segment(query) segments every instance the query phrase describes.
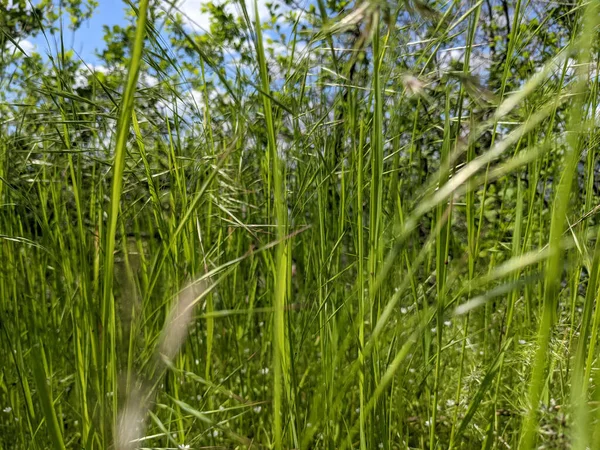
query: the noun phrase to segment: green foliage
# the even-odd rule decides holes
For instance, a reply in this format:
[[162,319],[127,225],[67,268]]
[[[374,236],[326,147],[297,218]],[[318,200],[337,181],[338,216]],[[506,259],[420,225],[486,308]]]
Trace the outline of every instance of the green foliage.
[[[600,268],[598,214],[598,42],[596,2],[575,5],[496,0],[481,2],[292,2],[210,2],[202,4],[208,30],[198,30],[174,3],[149,1],[127,5],[125,25],[105,27],[95,66],[81,60],[64,43],[61,17],[78,29],[93,13],[96,2],[3,1],[0,6],[0,360],[0,448],[334,448],[389,449],[598,448],[598,272]],[[23,49],[26,40],[41,33],[60,45],[49,57]]]

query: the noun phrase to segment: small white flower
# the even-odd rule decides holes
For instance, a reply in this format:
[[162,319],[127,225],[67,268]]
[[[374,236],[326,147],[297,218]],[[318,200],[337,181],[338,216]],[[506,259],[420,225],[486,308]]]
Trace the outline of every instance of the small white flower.
[[518,343],[522,345],[526,344],[526,341],[522,339],[521,339],[517,342],[520,342]]
[[430,425],[430,421],[428,420],[425,421],[425,426],[429,427]]
[[448,407],[451,407],[455,405],[455,401],[452,399],[448,399],[446,403]]
[[383,443],[379,443],[378,446],[380,449],[384,448],[384,444]]
[[5,413],[10,413],[12,410],[13,409],[9,406],[3,409],[4,414]]
[[407,314],[408,310],[407,308],[403,307],[402,308],[401,306],[400,311],[403,314]]
[[269,368],[267,367],[264,368],[259,370],[259,373],[263,375],[267,375],[269,372]]
[[178,447],[181,450],[188,450],[190,449],[190,445],[183,444],[179,444]]
[[257,414],[261,412],[262,408],[260,405],[253,407],[254,412],[257,413]]
[[451,322],[452,321],[448,320],[444,322],[444,325],[448,327],[451,326]]
[[435,334],[437,332],[437,328],[436,327],[432,327],[434,328],[431,328],[431,332]]
[[215,437],[218,437],[220,433],[219,432],[219,431],[215,429],[212,434],[214,438]]

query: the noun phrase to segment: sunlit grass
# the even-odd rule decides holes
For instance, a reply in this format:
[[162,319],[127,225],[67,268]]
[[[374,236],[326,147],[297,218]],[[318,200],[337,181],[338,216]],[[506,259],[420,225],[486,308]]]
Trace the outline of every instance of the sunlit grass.
[[[136,11],[137,29],[122,88],[96,78],[87,96],[73,88],[60,58],[53,58],[52,75],[41,80],[38,105],[13,104],[15,115],[0,124],[0,360],[0,444],[7,448],[272,448],[276,449],[599,448],[597,344],[600,314],[596,304],[600,258],[596,212],[597,106],[596,3],[580,4],[581,26],[568,43],[515,87],[511,71],[529,39],[517,26],[525,6],[518,2],[504,66],[493,93],[472,74],[471,56],[477,49],[482,4],[449,7],[442,13],[411,11],[418,23],[430,23],[433,37],[404,59],[415,67],[396,64],[411,49],[402,31],[388,25],[399,12],[375,3],[361,3],[341,18],[328,17],[327,4],[317,5],[324,26],[307,31],[293,28],[289,40],[293,49],[309,34],[308,46],[280,65],[276,81],[257,2],[240,5],[240,24],[252,47],[252,60],[234,74],[222,70],[195,37],[180,29],[203,83],[196,99],[185,98],[175,84],[143,89],[137,81],[153,56],[162,58],[163,79],[185,72],[167,49],[142,0]],[[455,41],[454,31],[464,38],[464,63],[458,71],[432,69],[436,54]],[[349,25],[360,27],[346,54],[332,47]],[[81,149],[72,143],[86,132],[95,146]],[[193,114],[178,114],[177,109],[187,103]]]

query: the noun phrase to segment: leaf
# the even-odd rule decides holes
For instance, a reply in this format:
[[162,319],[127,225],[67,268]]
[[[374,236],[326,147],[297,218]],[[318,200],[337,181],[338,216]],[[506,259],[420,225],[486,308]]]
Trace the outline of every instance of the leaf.
[[32,352],[33,373],[36,386],[43,413],[48,429],[51,438],[50,443],[57,450],[64,450],[65,447],[61,430],[59,424],[56,412],[54,408],[51,390],[48,383],[48,375],[46,371],[47,364],[44,349],[41,342],[34,345]]

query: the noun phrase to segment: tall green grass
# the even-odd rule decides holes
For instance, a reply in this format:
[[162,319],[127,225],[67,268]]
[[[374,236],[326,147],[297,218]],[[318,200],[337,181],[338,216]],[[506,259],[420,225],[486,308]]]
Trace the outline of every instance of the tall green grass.
[[[135,7],[135,31],[120,84],[98,74],[90,75],[88,91],[75,88],[63,40],[35,87],[8,105],[0,127],[0,410],[0,445],[4,448],[148,448],[401,449],[598,448],[598,272],[600,265],[597,218],[597,2],[582,2],[570,11],[577,23],[563,48],[556,46],[542,65],[514,74],[546,24],[526,28],[534,11],[530,3],[514,2],[504,64],[496,79],[474,67],[482,41],[482,2],[449,2],[436,11],[417,1],[406,4],[357,3],[336,18],[326,3],[318,1],[308,29],[300,16],[288,32],[288,54],[276,60],[269,51],[270,39],[258,2],[240,3],[238,27],[251,48],[249,60],[231,70],[232,61],[216,59],[190,30],[176,21],[163,28],[148,0]],[[464,59],[447,68],[439,57],[458,43]],[[185,57],[164,40],[165,29],[178,34]],[[153,69],[158,85],[146,88],[139,81]],[[195,97],[186,96],[186,79],[196,73]],[[413,41],[425,29],[428,37]]]

